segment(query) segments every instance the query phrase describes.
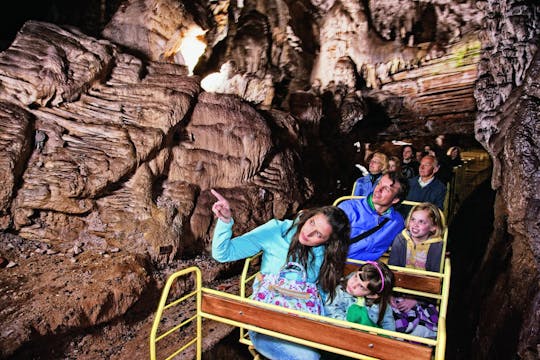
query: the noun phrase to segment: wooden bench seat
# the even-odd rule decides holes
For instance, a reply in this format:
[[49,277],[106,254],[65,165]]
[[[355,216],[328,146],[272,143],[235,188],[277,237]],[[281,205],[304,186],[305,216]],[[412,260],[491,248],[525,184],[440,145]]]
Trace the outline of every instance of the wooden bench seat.
[[394,339],[349,328],[337,326],[323,321],[318,321],[267,309],[259,306],[241,302],[213,294],[203,293],[202,300],[202,311],[217,317],[234,321],[243,324],[243,326],[250,325],[313,342],[312,346],[317,347],[324,345],[344,350],[357,354],[362,354],[382,359],[395,360],[398,355],[400,360],[427,360],[431,359],[433,349],[428,346]]

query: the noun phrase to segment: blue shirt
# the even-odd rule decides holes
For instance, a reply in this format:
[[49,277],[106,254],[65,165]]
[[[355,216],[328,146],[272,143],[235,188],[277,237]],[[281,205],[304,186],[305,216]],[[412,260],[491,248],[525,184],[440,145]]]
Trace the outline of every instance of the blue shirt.
[[373,175],[369,174],[357,179],[353,186],[353,190],[352,195],[355,196],[367,196],[372,193],[374,188],[377,184],[382,176],[382,174]]
[[392,207],[380,216],[370,205],[367,198],[361,199],[355,199],[347,200],[339,204],[338,207],[344,210],[348,217],[351,225],[351,238],[352,238],[376,226],[385,218],[390,219],[380,229],[365,238],[350,245],[348,254],[348,258],[359,260],[378,260],[390,246],[396,235],[400,233],[404,227],[404,221],[402,216],[395,210]]

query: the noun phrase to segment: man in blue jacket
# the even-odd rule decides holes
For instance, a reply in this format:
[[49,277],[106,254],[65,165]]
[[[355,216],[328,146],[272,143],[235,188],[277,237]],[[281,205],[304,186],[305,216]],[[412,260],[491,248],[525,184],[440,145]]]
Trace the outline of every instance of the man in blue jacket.
[[395,236],[403,230],[404,226],[404,222],[403,218],[393,207],[401,202],[407,195],[409,187],[407,179],[398,174],[391,172],[386,174],[381,178],[371,194],[367,198],[346,200],[338,205],[348,215],[351,225],[351,243],[349,247],[348,258],[359,260],[377,260],[390,246]]

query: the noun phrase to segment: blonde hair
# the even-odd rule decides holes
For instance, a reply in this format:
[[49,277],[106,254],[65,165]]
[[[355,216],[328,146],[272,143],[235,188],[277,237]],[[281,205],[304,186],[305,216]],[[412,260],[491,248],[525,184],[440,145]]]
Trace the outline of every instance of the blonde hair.
[[381,171],[384,175],[387,171],[388,167],[388,156],[385,154],[381,152],[375,152],[372,156],[370,160],[370,161],[374,159],[374,158],[378,158],[379,162],[380,160],[382,164],[382,169]]
[[435,232],[431,237],[441,237],[444,229],[444,223],[443,216],[441,211],[438,207],[431,203],[427,202],[423,202],[412,207],[407,217],[406,222],[406,227],[408,230],[411,217],[414,212],[424,210],[428,211],[428,216],[436,228]]

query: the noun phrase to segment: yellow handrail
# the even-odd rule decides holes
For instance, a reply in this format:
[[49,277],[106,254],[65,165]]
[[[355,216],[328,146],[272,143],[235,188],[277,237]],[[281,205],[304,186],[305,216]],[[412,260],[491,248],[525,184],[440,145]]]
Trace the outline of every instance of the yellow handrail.
[[[262,251],[253,256],[245,259],[244,265],[240,280],[240,295],[242,298],[246,298],[246,288],[247,284],[255,278],[257,274],[257,272],[250,276],[249,275],[249,270],[251,266],[252,261],[262,255]],[[247,333],[244,328],[245,327],[240,326],[239,329],[240,337],[239,341],[247,345],[252,345],[251,341],[247,338]]]
[[[439,313],[440,315],[437,339],[435,340],[367,326],[298,311],[290,309],[285,310],[277,306],[258,302],[246,297],[246,283],[252,280],[255,275],[249,276],[249,268],[251,261],[259,255],[246,260],[242,275],[241,296],[230,294],[224,292],[202,287],[201,274],[200,270],[194,266],[175,273],[169,277],[163,290],[150,335],[150,360],[156,360],[156,343],[166,337],[174,333],[177,329],[193,319],[197,319],[197,332],[196,337],[190,340],[166,359],[171,359],[189,346],[196,343],[197,347],[197,359],[201,359],[202,349],[202,318],[210,319],[245,329],[253,330],[268,335],[316,348],[359,359],[374,359],[364,354],[359,354],[307,340],[287,335],[271,330],[248,324],[211,313],[203,312],[201,303],[202,294],[213,294],[240,303],[250,304],[259,307],[282,313],[284,312],[306,318],[331,324],[340,328],[351,328],[377,335],[410,341],[435,348],[433,355],[436,360],[444,359],[446,336],[446,314],[448,302],[450,274],[450,260],[446,259],[443,274],[399,267],[400,272],[409,272],[415,274],[421,274],[440,277],[443,281],[442,294]],[[164,310],[178,305],[192,296],[197,296],[196,315],[158,336],[157,332]],[[188,275],[195,272],[195,290],[178,299],[166,304],[172,284],[180,277]],[[250,340],[243,336],[239,342],[251,344]]]
[[438,344],[436,348],[435,359],[438,360],[442,360],[445,358],[446,342],[446,320],[448,305],[450,286],[451,268],[450,259],[447,258],[445,261],[444,274],[442,291],[442,298],[439,310],[439,319],[437,337],[437,342]]
[[[157,342],[170,335],[183,326],[196,319],[197,329],[196,337],[189,341],[165,359],[171,359],[185,349],[195,343],[197,344],[197,359],[201,359],[202,343],[202,327],[201,306],[201,288],[202,280],[200,268],[195,267],[191,267],[174,273],[168,279],[163,290],[153,323],[150,335],[150,360],[156,360],[156,346]],[[196,295],[196,315],[158,336],[157,334],[163,311],[173,306],[178,305],[185,300]],[[172,285],[177,278],[187,275],[191,273],[195,273],[195,290],[180,298],[168,304],[166,304]]]

